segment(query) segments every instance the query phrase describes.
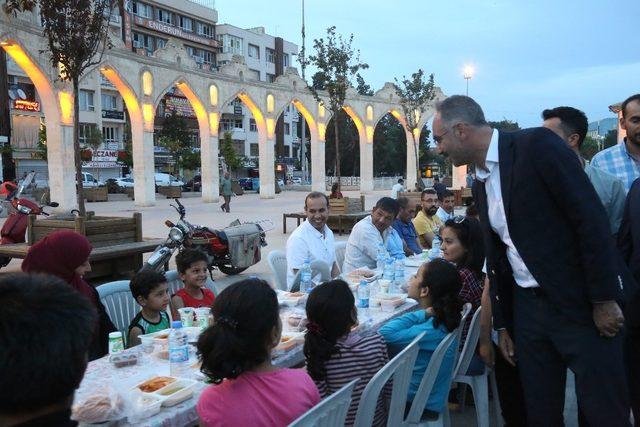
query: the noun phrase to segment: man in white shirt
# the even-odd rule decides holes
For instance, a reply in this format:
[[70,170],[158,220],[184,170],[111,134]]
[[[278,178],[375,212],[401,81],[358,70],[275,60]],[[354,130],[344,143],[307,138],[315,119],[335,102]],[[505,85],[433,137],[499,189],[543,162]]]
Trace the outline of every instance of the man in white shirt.
[[357,223],[354,227],[349,237],[345,253],[345,258],[343,270],[346,274],[356,269],[363,267],[374,270],[376,266],[379,244],[382,243],[386,249],[390,234],[393,231],[392,224],[398,214],[399,206],[397,201],[388,197],[383,197],[377,203],[373,209],[371,214]]
[[488,273],[491,287],[494,328],[500,331],[499,344],[501,352],[507,361],[513,364],[516,355],[525,398],[528,425],[562,426],[566,370],[570,367],[576,376],[576,393],[588,425],[629,425],[629,404],[622,352],[622,329],[624,318],[617,301],[622,299],[626,283],[621,276],[610,234],[606,212],[575,155],[553,131],[543,128],[534,128],[513,132],[499,132],[488,125],[481,108],[473,99],[463,96],[451,96],[437,105],[433,123],[433,137],[441,152],[448,154],[454,166],[475,164],[477,177],[474,194],[485,236]]
[[453,219],[454,215],[454,210],[455,198],[453,193],[450,190],[446,190],[440,195],[439,199],[440,205],[436,213],[436,214],[441,220],[444,224],[448,219]]
[[328,197],[322,192],[310,192],[305,199],[305,212],[308,219],[295,229],[288,239],[286,247],[287,265],[287,287],[291,288],[296,274],[306,261],[322,260],[330,267],[332,277],[336,277],[340,272],[336,262],[333,232],[326,225],[329,214],[329,206]]
[[404,181],[401,177],[394,186],[393,184],[391,195],[392,199],[397,199],[398,197],[398,193],[402,191],[404,191]]

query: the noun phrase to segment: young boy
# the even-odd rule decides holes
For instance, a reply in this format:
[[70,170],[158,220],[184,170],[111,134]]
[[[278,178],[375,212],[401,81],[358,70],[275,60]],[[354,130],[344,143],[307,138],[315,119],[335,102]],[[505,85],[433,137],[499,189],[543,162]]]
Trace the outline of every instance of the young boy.
[[185,307],[211,307],[215,298],[213,292],[205,287],[208,275],[208,260],[207,256],[204,252],[194,249],[185,249],[176,256],[176,261],[177,267],[180,277],[184,284],[184,288],[175,293],[171,300],[172,314],[174,319],[179,319],[178,309]]
[[168,290],[168,284],[164,275],[154,271],[143,271],[136,274],[130,283],[130,289],[133,296],[136,301],[142,308],[140,312],[136,315],[129,326],[127,343],[129,347],[140,344],[139,335],[146,334],[169,328],[170,324],[169,317],[165,310],[170,301]]

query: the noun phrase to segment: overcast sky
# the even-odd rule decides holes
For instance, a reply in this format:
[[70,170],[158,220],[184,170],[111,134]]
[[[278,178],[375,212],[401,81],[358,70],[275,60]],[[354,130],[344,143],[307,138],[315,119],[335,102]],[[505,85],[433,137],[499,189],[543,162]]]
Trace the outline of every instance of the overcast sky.
[[[543,108],[566,105],[583,109],[591,121],[614,116],[608,110],[608,106],[640,91],[640,0],[367,0],[306,0],[307,51],[311,51],[314,38],[322,37],[327,27],[334,24],[342,35],[354,34],[354,47],[360,48],[362,60],[371,66],[361,74],[376,91],[386,82],[421,68],[435,75],[436,84],[448,95],[464,94],[466,85],[461,72],[465,64],[472,64],[476,71],[470,83],[469,94],[482,105],[488,120],[508,119],[518,121],[522,127],[538,125]],[[301,0],[216,0],[220,22],[246,28],[264,25],[268,33],[301,45]]]

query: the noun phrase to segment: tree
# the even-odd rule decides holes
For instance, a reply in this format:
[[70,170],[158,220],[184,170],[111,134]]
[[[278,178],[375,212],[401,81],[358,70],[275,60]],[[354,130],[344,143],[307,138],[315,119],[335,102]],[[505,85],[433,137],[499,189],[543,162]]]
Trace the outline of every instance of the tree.
[[618,141],[618,129],[614,129],[609,131],[605,137],[604,142],[604,149],[617,145]]
[[38,140],[36,148],[36,154],[37,158],[47,161],[47,143],[46,138],[47,140],[46,127],[44,123],[45,122],[41,122],[38,134]]
[[[316,79],[329,94],[329,106],[334,118],[336,165],[335,173],[338,179],[340,178],[340,156],[338,123],[335,119],[343,108],[347,90],[351,85],[351,80],[357,75],[358,71],[368,68],[368,64],[360,62],[360,53],[352,48],[353,33],[346,40],[335,32],[335,25],[327,28],[327,39],[322,38],[314,40],[315,55],[310,55],[307,59],[303,54],[298,57],[300,64],[304,67],[312,65],[318,69],[317,76],[314,76],[314,84]],[[310,90],[318,102],[323,101],[315,86],[310,86]]]
[[43,33],[48,43],[47,50],[53,67],[60,70],[59,79],[72,82],[73,90],[73,140],[77,190],[77,199],[80,216],[86,216],[83,191],[82,168],[79,140],[79,104],[78,100],[79,80],[85,71],[101,62],[102,55],[106,49],[110,47],[108,39],[108,28],[111,11],[115,3],[114,0],[73,0],[5,0],[4,10],[8,13],[19,11],[32,11],[38,6],[40,10],[40,21],[43,27]]
[[402,81],[395,79],[395,87],[396,93],[400,99],[400,103],[403,113],[404,125],[406,129],[411,135],[416,167],[417,179],[418,184],[422,189],[422,182],[420,174],[419,161],[419,142],[416,138],[416,129],[418,128],[420,120],[425,111],[428,102],[432,101],[435,96],[434,74],[431,74],[426,78],[423,69],[418,69],[418,71],[412,74],[410,79],[403,76]]
[[[101,146],[103,142],[103,138],[102,133],[98,130],[96,126],[88,126],[87,129],[87,135],[85,135],[85,146],[80,149],[90,149],[93,157],[95,153]],[[94,172],[97,172],[98,180],[100,179],[99,172],[94,169]]]
[[223,157],[229,171],[235,171],[242,166],[242,159],[238,155],[233,145],[233,141],[231,132],[227,131],[223,134],[223,140],[220,149],[220,155]]
[[158,145],[166,149],[174,161],[173,174],[177,176],[182,163],[183,157],[190,155],[187,153],[192,153],[193,144],[186,120],[174,111],[169,116],[165,117],[161,128],[158,133]]
[[584,140],[580,148],[580,152],[583,158],[588,159],[586,160],[591,160],[594,155],[599,151],[599,142],[591,137],[587,136]]
[[493,128],[497,129],[500,131],[516,131],[521,129],[518,123],[507,119],[504,119],[500,121],[488,121],[488,125]]
[[356,88],[357,92],[361,95],[372,96],[374,95],[374,92],[370,85],[366,84],[364,78],[358,73],[356,77],[357,86]]

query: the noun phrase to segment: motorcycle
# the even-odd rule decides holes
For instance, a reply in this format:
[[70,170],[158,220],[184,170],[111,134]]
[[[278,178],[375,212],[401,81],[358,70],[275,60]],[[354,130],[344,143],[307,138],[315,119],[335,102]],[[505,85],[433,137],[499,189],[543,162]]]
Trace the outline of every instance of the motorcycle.
[[267,245],[265,233],[274,227],[270,220],[245,223],[241,223],[237,220],[233,222],[223,230],[214,230],[204,226],[191,224],[185,219],[186,209],[178,199],[174,199],[176,204],[170,204],[178,212],[179,220],[175,224],[169,220],[165,221],[165,225],[169,227],[168,238],[152,254],[144,264],[141,270],[153,270],[161,272],[176,251],[186,248],[193,248],[201,250],[206,253],[209,259],[208,269],[211,275],[215,267],[225,274],[230,275],[238,274],[260,261],[260,248]]
[[[44,206],[54,207],[58,207],[58,203],[54,202],[45,205],[41,205],[22,197],[23,192],[30,186],[35,176],[35,172],[31,172],[20,184],[17,190],[9,196],[13,210],[8,217],[0,230],[0,237],[1,235],[0,245],[23,243],[26,241],[26,233],[28,221],[29,214],[48,216],[50,215],[44,211]],[[0,258],[0,268],[6,266],[12,259],[4,256]]]

